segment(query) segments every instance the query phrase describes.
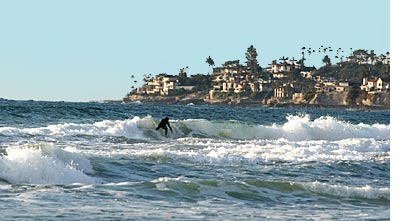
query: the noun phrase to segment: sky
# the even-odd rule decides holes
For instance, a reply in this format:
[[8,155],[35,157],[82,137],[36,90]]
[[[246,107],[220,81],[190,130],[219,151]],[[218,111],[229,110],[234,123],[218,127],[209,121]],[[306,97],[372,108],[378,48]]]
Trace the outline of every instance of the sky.
[[[136,86],[142,86],[143,74],[153,74],[166,73],[174,75],[178,74],[180,68],[188,66],[188,75],[200,73],[206,74],[211,70],[205,60],[210,55],[218,67],[227,60],[239,60],[244,64],[246,50],[251,44],[256,48],[260,65],[264,67],[283,56],[300,60],[302,46],[317,49],[322,45],[334,48],[342,48],[344,57],[350,55],[350,48],[357,49],[375,50],[376,55],[390,52],[390,0],[216,0],[189,1],[185,0],[148,0],[144,1],[126,0],[71,0],[65,1],[43,0],[20,0],[6,1],[0,0],[0,98],[20,100],[73,101],[121,100],[134,86],[132,74],[138,82]],[[316,53],[306,57],[306,65],[319,67],[323,65],[322,61],[323,55]]]

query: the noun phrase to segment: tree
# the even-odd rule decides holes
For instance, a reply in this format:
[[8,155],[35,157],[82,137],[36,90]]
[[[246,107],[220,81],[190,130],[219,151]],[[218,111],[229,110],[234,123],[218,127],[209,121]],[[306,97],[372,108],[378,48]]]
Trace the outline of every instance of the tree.
[[209,55],[207,59],[206,57],[206,63],[210,64],[209,65],[209,67],[211,67],[215,65],[214,61],[213,60]]
[[331,61],[329,57],[327,56],[329,55],[325,55],[325,56],[322,61],[323,61],[323,64],[324,62],[326,66],[330,66],[331,65]]
[[252,73],[260,72],[260,68],[257,59],[258,54],[257,53],[256,48],[252,47],[254,46],[252,44],[247,50],[247,52],[245,53],[247,61],[247,65],[251,72]]
[[351,54],[354,56],[354,57],[357,63],[364,63],[367,59],[369,57],[369,53],[366,50],[360,49],[356,50]]
[[210,75],[196,74],[186,79],[187,86],[188,85],[194,85],[196,86],[194,90],[196,91],[207,90],[210,88],[211,84],[211,77]]
[[185,82],[187,78],[187,74],[186,69],[188,69],[188,66],[185,67],[180,69],[178,77],[179,81],[182,85],[185,85]]
[[374,61],[376,57],[376,53],[375,55],[374,50],[370,50],[370,53],[368,55],[369,60],[370,60],[372,66],[374,63]]
[[283,56],[280,58],[278,59],[282,61],[282,63],[286,63],[286,59],[287,60],[290,58]]

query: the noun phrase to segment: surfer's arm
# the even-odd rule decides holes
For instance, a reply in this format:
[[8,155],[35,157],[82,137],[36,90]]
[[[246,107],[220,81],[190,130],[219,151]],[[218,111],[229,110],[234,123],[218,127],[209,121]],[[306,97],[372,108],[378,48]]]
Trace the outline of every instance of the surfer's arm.
[[168,126],[171,132],[172,133],[173,133],[172,129],[169,123],[167,123]]

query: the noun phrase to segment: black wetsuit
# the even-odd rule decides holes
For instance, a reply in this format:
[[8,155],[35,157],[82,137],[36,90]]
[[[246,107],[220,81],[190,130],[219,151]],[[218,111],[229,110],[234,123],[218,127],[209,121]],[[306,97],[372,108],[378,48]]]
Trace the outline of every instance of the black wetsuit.
[[169,118],[167,117],[163,119],[162,119],[157,128],[155,129],[158,130],[161,128],[165,130],[165,134],[167,137],[167,130],[168,132],[167,126],[168,126],[171,132],[172,133],[173,133],[172,129],[169,123]]

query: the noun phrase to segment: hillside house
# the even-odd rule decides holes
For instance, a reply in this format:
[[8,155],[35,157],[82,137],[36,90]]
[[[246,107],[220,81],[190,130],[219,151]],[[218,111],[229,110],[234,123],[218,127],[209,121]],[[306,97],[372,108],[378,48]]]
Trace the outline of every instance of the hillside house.
[[287,83],[286,83],[282,85],[274,88],[274,97],[277,98],[291,98],[294,92],[293,84]]
[[227,61],[221,66],[223,67],[217,67],[213,68],[213,75],[217,75],[215,76],[221,75],[232,74],[236,75],[239,74],[243,74],[247,73],[247,68],[239,63],[239,60],[236,60],[232,61]]
[[349,83],[350,82],[339,82],[339,85],[336,86],[336,91],[338,92],[342,92],[349,91],[350,88]]
[[312,79],[313,77],[313,72],[311,71],[300,71],[300,74],[303,78],[308,79]]
[[275,59],[266,69],[265,67],[265,71],[272,73],[274,79],[275,78],[284,78],[288,76],[288,73],[292,71],[297,68],[300,68],[300,64],[295,60],[284,60],[283,62],[277,63]]
[[262,81],[258,82],[253,82],[249,83],[249,85],[251,92],[263,92],[272,91],[272,88],[270,83]]
[[363,81],[361,87],[360,85],[360,89],[369,92],[376,92],[389,91],[389,83],[385,82],[380,78],[371,79],[363,78]]

